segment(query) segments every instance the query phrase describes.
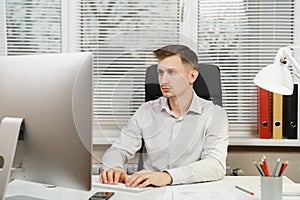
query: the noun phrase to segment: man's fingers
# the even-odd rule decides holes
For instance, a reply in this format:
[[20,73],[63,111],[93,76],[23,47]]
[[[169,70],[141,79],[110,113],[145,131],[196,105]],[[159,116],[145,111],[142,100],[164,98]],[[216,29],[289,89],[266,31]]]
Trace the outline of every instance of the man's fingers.
[[145,180],[145,181],[138,186],[141,188],[142,188],[146,187],[151,184],[151,182],[149,178]]
[[102,174],[103,173],[100,173],[99,178],[100,183],[105,183],[103,181]]
[[128,178],[127,177],[126,183],[125,181],[126,186],[130,187],[133,183],[134,181],[135,183],[135,181],[139,176],[139,174],[137,173],[135,173],[132,175]]
[[110,184],[116,184],[121,181],[124,182],[126,181],[127,177],[127,175],[125,171],[121,169],[115,168],[110,168],[112,169],[105,170],[101,173],[99,178],[101,183]]
[[147,180],[148,180],[149,177],[145,175],[141,175],[132,183],[131,187],[136,187],[143,182]]
[[101,180],[102,178],[102,183],[108,184],[107,183],[107,171],[103,171],[100,176]]
[[148,174],[137,173],[135,174],[128,179],[130,179],[126,184],[126,186],[133,187],[135,187],[146,180],[147,179],[150,177],[146,175]]
[[124,172],[122,172],[120,176],[119,182],[121,182],[125,183],[127,181],[128,177],[128,175]]
[[115,171],[113,184],[117,184],[118,183],[120,179],[121,173],[122,172],[118,171],[116,173]]
[[114,171],[112,170],[108,170],[107,173],[107,178],[109,183],[112,184],[114,179],[113,177],[114,175]]

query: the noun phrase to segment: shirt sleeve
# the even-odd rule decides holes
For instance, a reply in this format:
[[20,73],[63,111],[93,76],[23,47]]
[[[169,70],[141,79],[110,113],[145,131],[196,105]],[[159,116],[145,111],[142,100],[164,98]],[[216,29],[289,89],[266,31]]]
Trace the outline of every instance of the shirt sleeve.
[[173,181],[172,184],[190,183],[197,182],[201,182],[218,180],[223,178],[225,174],[226,170],[226,165],[227,149],[229,141],[228,126],[228,120],[225,112],[222,108],[217,106],[215,111],[208,123],[209,123],[209,127],[205,136],[204,149],[201,156],[201,160],[195,162],[188,165],[166,170],[171,176]]
[[140,112],[136,112],[134,116],[129,120],[127,124],[121,131],[120,138],[115,141],[112,145],[105,153],[103,156],[102,161],[104,171],[105,170],[114,167],[119,167],[124,169],[124,165],[128,160],[134,158],[135,154],[141,147],[142,142],[141,137],[141,131],[137,124],[137,119]]

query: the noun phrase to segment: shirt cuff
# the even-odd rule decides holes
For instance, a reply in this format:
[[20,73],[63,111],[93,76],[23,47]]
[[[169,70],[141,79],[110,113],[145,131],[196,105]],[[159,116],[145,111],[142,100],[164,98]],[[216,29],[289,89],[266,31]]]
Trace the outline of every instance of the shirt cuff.
[[181,184],[182,183],[186,182],[186,179],[190,178],[188,177],[187,177],[182,168],[176,168],[172,169],[164,170],[170,175],[172,179],[172,181],[171,185]]
[[118,152],[111,149],[108,149],[104,155],[102,161],[104,171],[105,170],[116,167],[120,167],[120,168],[124,169],[124,159],[121,154],[118,153]]

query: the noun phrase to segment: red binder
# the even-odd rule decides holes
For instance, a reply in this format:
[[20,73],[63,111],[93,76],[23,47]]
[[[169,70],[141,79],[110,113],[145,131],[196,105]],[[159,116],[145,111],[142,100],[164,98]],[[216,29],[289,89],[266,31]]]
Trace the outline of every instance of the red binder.
[[258,88],[258,129],[259,137],[262,138],[270,138],[271,133],[270,128],[270,105],[270,92],[261,88]]

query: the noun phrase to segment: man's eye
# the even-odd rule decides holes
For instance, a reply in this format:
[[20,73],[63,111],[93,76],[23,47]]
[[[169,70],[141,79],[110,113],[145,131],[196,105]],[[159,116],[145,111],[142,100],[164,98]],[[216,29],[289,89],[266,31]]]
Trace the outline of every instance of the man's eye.
[[163,75],[163,71],[159,71],[157,72],[159,75]]
[[175,71],[174,70],[170,70],[167,72],[171,75],[174,75],[175,73]]

